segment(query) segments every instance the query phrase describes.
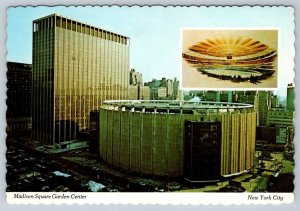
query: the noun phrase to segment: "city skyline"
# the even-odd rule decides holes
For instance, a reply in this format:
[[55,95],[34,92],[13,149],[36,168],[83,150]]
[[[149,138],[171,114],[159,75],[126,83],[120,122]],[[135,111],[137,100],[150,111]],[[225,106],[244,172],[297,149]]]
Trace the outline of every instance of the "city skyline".
[[[179,43],[181,27],[209,27],[213,25],[217,27],[227,27],[240,26],[234,21],[239,15],[239,22],[243,23],[243,27],[281,27],[279,45],[279,55],[282,59],[279,65],[279,76],[280,80],[279,89],[275,92],[279,92],[281,96],[286,96],[286,85],[294,80],[293,62],[294,52],[293,40],[287,38],[295,36],[291,34],[294,24],[285,22],[286,19],[274,20],[273,15],[281,12],[280,8],[276,8],[275,10],[265,11],[263,21],[260,14],[260,19],[258,23],[254,10],[251,11],[253,19],[249,20],[248,16],[241,15],[242,10],[235,8],[235,13],[231,13],[222,11],[209,19],[205,18],[210,14],[209,9],[204,10],[203,13],[199,12],[199,8],[184,8],[179,12],[171,8],[158,7],[141,9],[137,7],[126,8],[110,7],[46,7],[32,8],[28,7],[26,8],[10,8],[8,11],[8,24],[7,29],[8,35],[7,46],[8,50],[7,59],[8,61],[32,63],[31,46],[31,24],[32,20],[55,13],[61,14],[67,17],[91,24],[92,25],[130,37],[130,68],[134,68],[143,74],[144,81],[150,81],[154,78],[158,79],[162,77],[171,78],[177,77],[180,81],[180,48]],[[228,17],[226,19],[222,18],[224,16]],[[27,41],[24,41],[25,36]]]

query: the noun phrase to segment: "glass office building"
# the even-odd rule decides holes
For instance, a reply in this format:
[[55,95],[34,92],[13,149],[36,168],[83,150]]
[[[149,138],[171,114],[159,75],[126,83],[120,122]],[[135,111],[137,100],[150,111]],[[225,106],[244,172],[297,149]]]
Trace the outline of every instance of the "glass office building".
[[33,21],[33,81],[32,104],[32,134],[34,139],[50,145],[76,139],[78,131],[88,128],[89,120],[89,112],[93,110],[98,109],[104,100],[128,99],[129,73],[129,38],[125,36],[94,27],[56,14],[51,15]]

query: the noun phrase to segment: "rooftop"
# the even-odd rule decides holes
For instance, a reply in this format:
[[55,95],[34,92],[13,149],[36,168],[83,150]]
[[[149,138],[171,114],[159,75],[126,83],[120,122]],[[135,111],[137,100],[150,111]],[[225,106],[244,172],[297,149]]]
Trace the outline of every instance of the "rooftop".
[[121,107],[130,108],[146,108],[179,109],[185,109],[189,110],[198,109],[234,109],[249,108],[253,108],[253,105],[250,104],[240,103],[216,102],[208,101],[193,102],[189,101],[166,100],[165,100],[110,100],[104,102],[103,106]]
[[128,39],[131,39],[127,36],[125,36],[111,31],[105,30],[95,26],[93,26],[89,24],[75,20],[65,16],[59,15],[61,14],[54,13],[50,15],[49,15],[33,20],[33,23],[41,22],[39,21],[45,20],[52,17],[56,17],[61,18],[67,21],[74,22],[74,23],[82,25],[83,27],[87,27],[93,29],[91,30],[102,31],[108,33]]

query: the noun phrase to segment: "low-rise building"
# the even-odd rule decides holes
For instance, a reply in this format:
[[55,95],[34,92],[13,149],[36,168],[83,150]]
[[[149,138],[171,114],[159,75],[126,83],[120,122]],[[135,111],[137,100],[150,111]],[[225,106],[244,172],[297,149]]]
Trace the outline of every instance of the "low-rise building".
[[276,137],[276,143],[285,143],[288,141],[292,141],[287,139],[292,136],[289,133],[288,135],[289,128],[294,128],[294,117],[295,113],[293,110],[289,110],[282,108],[272,108],[268,111],[267,124],[270,126],[274,126],[277,128],[276,131],[277,136]]

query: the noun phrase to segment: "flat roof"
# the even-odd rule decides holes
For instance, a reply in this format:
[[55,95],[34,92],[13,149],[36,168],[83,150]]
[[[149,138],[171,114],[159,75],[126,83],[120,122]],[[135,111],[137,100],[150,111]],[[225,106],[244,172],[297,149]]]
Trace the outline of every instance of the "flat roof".
[[112,33],[112,34],[121,36],[125,38],[130,39],[128,36],[122,35],[118,33],[117,33],[107,30],[91,25],[80,21],[75,20],[66,16],[61,15],[57,13],[54,13],[49,15],[33,20],[34,24],[35,23],[41,20],[42,20],[52,17],[58,17],[65,18],[65,19],[73,21],[87,26],[90,27],[101,30],[107,32]]
[[230,109],[249,108],[253,108],[253,105],[250,104],[240,103],[218,102],[208,101],[192,102],[188,101],[166,100],[109,100],[103,102],[103,105],[122,107],[137,108],[151,108],[172,109]]

